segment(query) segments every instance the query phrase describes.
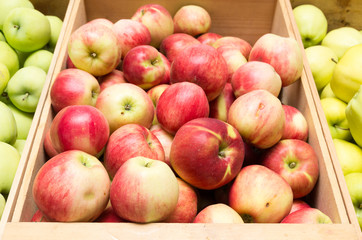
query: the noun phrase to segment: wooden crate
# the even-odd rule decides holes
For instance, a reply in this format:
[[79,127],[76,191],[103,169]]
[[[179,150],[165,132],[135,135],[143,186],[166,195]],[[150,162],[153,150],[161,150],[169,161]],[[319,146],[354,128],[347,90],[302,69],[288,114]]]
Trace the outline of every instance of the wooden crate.
[[[32,183],[38,170],[46,160],[43,145],[44,136],[54,116],[52,109],[49,95],[45,100],[41,120],[38,126],[38,132],[34,139],[33,150],[29,157],[28,164],[12,217],[6,224],[4,234],[2,239],[7,240],[26,239],[30,240],[53,239],[168,239],[274,239],[282,240],[287,239],[299,240],[310,239],[359,239],[354,227],[350,222],[346,211],[317,113],[306,76],[304,71],[301,80],[287,87],[283,91],[281,99],[283,103],[297,107],[305,116],[309,125],[309,142],[315,150],[319,159],[320,171],[320,176],[315,188],[308,198],[308,202],[313,206],[318,208],[330,216],[334,224],[313,225],[297,224],[189,224],[155,223],[147,224],[125,223],[37,223],[28,222],[37,209],[32,198]],[[269,32],[284,36],[294,37],[293,27],[290,21],[288,5],[284,0],[226,0],[222,1],[202,0],[187,1],[183,0],[155,0],[154,3],[158,3],[166,7],[172,15],[184,4],[196,4],[202,6],[208,10],[213,20],[211,31],[224,35],[230,35],[240,37],[248,41],[252,44],[262,35]],[[66,60],[67,43],[71,32],[86,22],[95,18],[104,17],[114,22],[122,18],[130,18],[138,7],[149,2],[142,0],[127,1],[123,0],[115,1],[80,0],[75,2],[70,19],[70,23],[67,28],[54,70],[53,80],[58,72],[65,68]]]
[[36,109],[26,142],[21,157],[16,174],[14,178],[11,190],[8,196],[7,202],[1,219],[0,226],[0,237],[3,231],[5,223],[9,221],[12,217],[13,212],[23,178],[24,174],[27,164],[28,159],[34,143],[34,139],[37,134],[38,127],[41,117],[41,113],[45,104],[45,100],[47,96],[55,66],[58,58],[59,58],[59,52],[63,38],[67,28],[68,20],[70,13],[70,7],[73,1],[72,0],[56,1],[48,3],[50,1],[38,0],[31,0],[34,6],[34,8],[40,11],[46,15],[53,15],[58,17],[63,20],[63,24],[59,39],[53,54],[53,58],[49,68],[46,80],[44,84],[42,93],[40,97],[38,105]]
[[[341,27],[350,26],[359,30],[362,29],[362,20],[360,16],[362,9],[362,1],[354,0],[356,1],[347,1],[335,0],[326,2],[321,0],[292,0],[287,2],[287,7],[289,10],[292,25],[295,37],[298,41],[300,46],[304,46],[303,45],[294,17],[291,12],[293,8],[302,4],[313,4],[323,11],[328,21],[328,31]],[[311,93],[322,128],[322,132],[323,132],[330,156],[339,185],[350,222],[354,225],[362,240],[362,234],[352,202],[347,188],[342,169],[340,165],[326,118],[322,108],[319,95],[313,77],[311,70],[306,57],[305,52],[303,52],[304,56],[304,69],[311,91]]]

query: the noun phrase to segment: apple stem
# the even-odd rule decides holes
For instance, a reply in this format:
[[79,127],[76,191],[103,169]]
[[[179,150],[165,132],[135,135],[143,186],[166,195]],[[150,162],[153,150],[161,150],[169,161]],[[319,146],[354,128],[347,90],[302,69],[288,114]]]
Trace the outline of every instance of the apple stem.
[[18,25],[14,25],[15,30],[16,29],[20,29],[20,26]]
[[155,60],[151,60],[151,65],[154,65],[158,63],[159,62],[158,59],[153,59]]
[[151,160],[150,162],[147,162],[145,166],[145,167],[149,168],[152,164]]
[[93,58],[96,58],[97,56],[98,55],[94,52],[93,52],[89,55]]
[[337,64],[338,62],[333,58],[331,58],[331,61]]
[[294,168],[296,167],[296,163],[295,162],[291,162],[290,164],[289,162],[289,167],[293,169]]
[[23,101],[27,100],[25,99],[28,98],[29,95],[28,91],[26,94],[25,92],[25,96],[22,98],[22,102]]
[[130,110],[131,108],[132,107],[128,104],[125,105],[125,110]]

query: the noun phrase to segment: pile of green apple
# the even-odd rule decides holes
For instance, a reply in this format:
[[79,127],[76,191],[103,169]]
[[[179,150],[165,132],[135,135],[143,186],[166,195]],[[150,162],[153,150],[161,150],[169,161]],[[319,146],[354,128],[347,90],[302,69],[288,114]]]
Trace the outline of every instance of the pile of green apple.
[[326,117],[333,140],[337,155],[339,161],[352,199],[360,226],[362,228],[362,130],[362,60],[362,32],[352,27],[342,27],[329,31],[327,19],[323,12],[315,6],[306,4],[295,7],[293,11],[295,18],[305,49],[306,54],[321,101],[321,104]]
[[0,219],[5,205],[5,201],[10,190],[19,162],[32,122],[33,118],[53,55],[54,50],[62,27],[62,20],[56,16],[45,15],[34,8],[33,4],[28,0],[0,0],[0,157]]

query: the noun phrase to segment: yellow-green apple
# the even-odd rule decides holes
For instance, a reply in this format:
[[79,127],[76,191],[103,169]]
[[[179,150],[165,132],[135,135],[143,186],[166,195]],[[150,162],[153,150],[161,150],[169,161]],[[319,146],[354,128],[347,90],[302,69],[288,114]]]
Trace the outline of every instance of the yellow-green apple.
[[3,25],[6,17],[9,12],[15,8],[21,8],[19,7],[25,8],[29,8],[34,9],[34,7],[31,1],[27,0],[11,0],[13,1],[5,0],[0,0],[0,30],[3,30]]
[[352,27],[349,27],[345,26],[347,27],[342,27],[329,31],[323,39],[321,45],[324,46],[328,47],[334,51],[339,59],[343,56],[346,51],[353,46],[357,45],[362,43],[362,36],[360,32],[356,29]]
[[49,221],[43,213],[38,209],[34,214],[31,219],[31,222],[49,222]]
[[185,5],[178,9],[173,17],[174,29],[174,33],[184,33],[188,34],[192,36],[196,36],[208,32],[211,26],[211,18],[207,10],[201,6],[193,5]]
[[50,27],[50,23],[43,13],[35,9],[27,8],[15,8],[8,13],[4,21],[3,28],[3,32],[6,39],[10,46],[14,47],[13,48],[23,52],[31,52],[39,49],[45,46],[49,42],[50,38],[51,31]]
[[99,83],[95,77],[89,73],[85,71],[75,68],[71,68],[69,69],[65,69],[59,72],[53,82],[50,92],[51,103],[54,110],[58,112],[62,109],[68,106],[75,105],[86,105],[95,106],[98,97],[100,92],[100,87]]
[[306,208],[310,208],[310,205],[306,202],[304,200],[298,199],[294,199],[293,202],[291,210],[289,214],[301,209]]
[[197,39],[192,36],[185,33],[174,33],[164,38],[160,45],[160,52],[164,54],[170,62],[171,64],[180,51],[181,52],[187,47],[193,45],[200,44],[200,43]]
[[53,53],[47,50],[41,49],[30,54],[25,60],[23,64],[24,67],[31,66],[36,66],[42,69],[47,73],[49,69],[53,57]]
[[0,194],[6,195],[9,194],[19,163],[21,157],[18,151],[12,146],[7,143],[4,142],[0,142],[0,152],[2,157],[0,159],[0,173],[1,171],[0,180]]
[[103,165],[97,158],[82,151],[76,150],[70,150],[59,154],[49,160],[40,168],[35,177],[32,189],[32,196],[38,208],[44,215],[48,219],[54,221],[71,222],[94,221],[103,211],[109,201],[109,194],[111,182],[107,173]]
[[1,101],[0,102],[0,126],[2,126],[0,134],[0,142],[4,142],[6,143],[13,144],[16,140],[18,135],[17,130],[17,126],[15,118],[13,113],[7,105]]
[[20,155],[22,155],[23,151],[25,147],[26,141],[25,139],[17,139],[14,144],[11,145],[15,148],[16,148]]
[[7,105],[12,112],[14,116],[16,122],[17,130],[17,139],[21,139],[26,140],[31,126],[34,115],[35,114],[31,113],[24,112],[20,110],[12,104],[10,103]]
[[72,105],[64,108],[57,113],[52,122],[50,128],[50,137],[55,150],[59,153],[70,150],[80,150],[92,155],[95,156],[101,153],[106,144],[109,137],[109,126],[106,118],[98,109],[92,106],[84,105]]
[[209,103],[210,110],[209,117],[214,118],[221,120],[225,122],[227,121],[228,112],[231,105],[235,100],[236,98],[233,92],[232,86],[231,83],[226,83],[224,88],[220,95],[215,99],[210,102]]
[[119,70],[115,69],[113,71],[103,76],[98,77],[99,87],[100,85],[100,91],[101,91],[108,87],[118,83],[126,83],[127,81],[125,80],[123,72]]
[[328,83],[323,89],[320,93],[320,99],[331,97],[332,98],[337,98],[335,94],[333,92],[330,86],[330,83]]
[[197,214],[197,203],[198,201],[196,192],[194,188],[190,185],[180,178],[177,178],[178,183],[179,187],[179,195],[177,204],[175,209],[164,221],[164,222],[173,223],[190,223],[193,221]]
[[345,176],[345,178],[346,183],[352,202],[354,209],[356,213],[360,228],[362,229],[362,199],[362,173],[351,173]]
[[255,61],[251,61],[253,62],[248,62],[239,67],[232,76],[231,81],[232,86],[235,96],[238,97],[244,94],[253,90],[262,89],[266,90],[273,94],[277,98],[282,88],[282,83],[281,79],[279,75],[270,64],[263,62]]
[[301,76],[303,68],[303,61],[302,52],[296,40],[290,37],[284,37],[271,33],[267,33],[260,37],[254,44],[249,57],[249,61],[259,61],[268,63],[273,66],[275,70],[281,78],[283,87],[287,86],[293,83],[298,80]]
[[163,62],[164,62],[165,71],[163,80],[161,80],[160,84],[169,84],[170,82],[170,74],[171,64],[170,62],[165,55],[160,52],[161,57]]
[[151,99],[155,109],[154,114],[153,125],[157,124],[158,122],[156,114],[156,107],[159,99],[161,95],[170,85],[168,84],[161,84],[157,85],[148,90],[147,93]]
[[360,73],[360,67],[362,63],[362,43],[352,47],[347,50],[343,56],[339,61],[334,69],[333,76],[330,82],[330,85],[333,92],[337,97],[347,103],[349,102],[360,87],[362,83],[362,77]]
[[10,74],[10,77],[14,75],[19,69],[19,59],[17,54],[14,50],[14,49],[10,47],[8,43],[1,41],[0,42],[0,62],[4,64],[7,68]]
[[296,108],[292,106],[283,104],[285,105],[282,105],[285,115],[285,124],[282,137],[281,139],[297,139],[305,141],[307,141],[309,133],[308,124],[303,114]]
[[200,86],[205,92],[209,101],[214,100],[222,91],[228,78],[228,68],[226,62],[220,53],[214,48],[205,44],[199,44],[195,45],[191,45],[178,54],[172,63],[170,73],[170,79],[171,83],[186,82],[191,82]]
[[308,208],[303,208],[292,213],[287,215],[281,222],[282,223],[292,223],[315,224],[331,224],[333,223],[329,216],[324,213],[318,209],[317,208],[307,207]]
[[362,136],[360,127],[362,124],[362,85],[361,85],[356,93],[353,97],[349,102],[345,110],[346,118],[347,119],[351,134],[355,142],[361,147],[362,147]]
[[337,98],[325,98],[320,100],[323,112],[324,112],[328,125],[332,138],[334,138],[343,139],[348,141],[352,140],[352,137],[349,126],[349,123],[346,117],[346,110],[347,104],[339,99]]
[[51,158],[55,156],[59,153],[54,147],[50,136],[50,129],[48,129],[44,138],[43,147],[44,145],[44,150],[46,154],[49,158]]
[[10,74],[7,68],[4,64],[0,62],[0,94],[2,94],[6,87],[8,82],[10,79]]
[[211,46],[213,45],[216,40],[222,37],[222,35],[212,32],[208,32],[203,34],[202,34],[198,37],[197,38],[198,41],[203,44],[207,44]]
[[310,193],[313,189],[319,177],[319,171],[318,158],[312,146],[308,143],[304,141],[296,139],[283,139],[271,148],[267,150],[262,158],[261,164],[277,173],[286,180],[291,187],[294,199],[303,197]]
[[340,139],[333,139],[334,146],[336,151],[337,157],[341,167],[344,175],[346,175],[353,172],[362,172],[362,149],[357,145],[348,141]]
[[[236,129],[229,124],[220,120],[211,118],[198,118],[185,123],[177,132],[172,142],[170,154],[170,160],[172,168],[181,178],[193,186],[200,189],[210,190],[218,188],[230,182],[238,173],[242,166],[244,158],[244,146],[243,141]],[[208,169],[200,172],[200,168]]]
[[126,222],[118,216],[113,209],[110,203],[109,203],[105,210],[102,213],[94,222]]
[[25,112],[33,113],[36,110],[47,74],[44,70],[38,67],[32,66],[24,67],[18,70],[11,78],[8,83],[7,90],[8,95],[12,103],[19,109]]
[[238,48],[226,45],[224,45],[217,48],[217,51],[222,55],[226,62],[228,67],[228,82],[230,82],[232,77],[234,73],[238,68],[248,62],[247,61],[247,60],[242,54]]
[[46,15],[46,17],[48,20],[50,24],[50,39],[48,43],[46,45],[46,49],[50,51],[50,52],[54,52],[56,45],[60,35],[61,29],[62,31],[63,22],[58,16],[52,15]]
[[4,197],[0,192],[0,218],[1,220],[2,216],[5,206],[6,202]]
[[6,41],[5,37],[1,31],[0,32],[0,41],[6,42]]
[[156,48],[159,48],[160,44],[164,38],[174,33],[174,28],[173,21],[172,17],[166,8],[158,4],[145,4],[137,9],[131,18],[133,20],[143,23],[148,29],[151,35],[151,41],[150,45]]
[[312,46],[305,49],[306,56],[311,70],[314,81],[318,91],[322,91],[323,88],[331,81],[336,64],[338,61],[338,57],[333,51],[333,50],[325,46],[319,45],[315,45],[317,46]]
[[158,101],[156,108],[156,114],[158,122],[161,124],[162,128],[171,134],[174,135],[180,127],[189,121],[193,119],[205,117],[209,117],[209,103],[205,93],[201,87],[193,83],[187,82],[181,82],[170,85],[161,95]]
[[151,36],[150,32],[146,26],[142,23],[135,20],[127,19],[119,19],[113,26],[113,30],[116,35],[122,50],[122,58],[124,58],[129,51],[133,48],[140,45],[149,45],[151,42]]
[[154,107],[150,98],[145,91],[141,88],[133,84],[129,83],[118,83],[109,88],[105,88],[100,94],[97,99],[96,106],[106,117],[108,121],[110,128],[111,133],[120,127],[126,124],[132,123],[139,124],[147,128],[150,128],[153,120],[154,114]]
[[119,63],[121,55],[121,50],[116,36],[112,29],[103,24],[95,23],[87,23],[75,30],[71,35],[68,44],[68,54],[73,64],[78,68],[88,72],[95,76],[101,76],[109,73],[116,68]]
[[166,162],[171,168],[170,157],[169,159],[171,147],[174,136],[169,133],[162,128],[160,124],[156,124],[151,126],[150,130],[157,138],[160,142],[163,148],[165,156],[164,162]]
[[245,40],[241,38],[233,36],[223,36],[215,41],[212,45],[213,47],[218,48],[222,46],[225,46],[234,47],[238,48],[245,58],[248,59],[249,57],[250,52],[252,48],[251,44]]
[[112,206],[117,215],[123,219],[134,222],[145,223],[165,220],[175,209],[177,205],[179,194],[179,189],[177,179],[170,167],[164,162],[143,157],[134,157],[125,162],[118,170],[112,182],[110,192],[110,198]]
[[165,156],[163,148],[160,142],[156,136],[148,129],[138,124],[127,124],[117,129],[117,130],[112,133],[108,140],[104,155],[104,163],[105,167],[111,178],[113,178],[120,167],[127,161],[131,158],[140,156],[161,161],[165,161]]
[[256,147],[263,149],[270,148],[280,140],[283,134],[285,122],[285,114],[280,100],[268,91],[266,90],[261,89],[257,90],[254,90],[239,97],[233,102],[229,109],[227,121],[229,123],[238,130],[244,141],[251,144]]
[[304,47],[305,48],[319,44],[323,39],[327,33],[328,24],[327,19],[322,10],[315,6],[311,4],[303,4],[298,6],[293,9],[293,15],[297,25],[297,27],[301,36]]
[[158,50],[152,46],[148,45],[139,45],[129,50],[123,60],[122,64],[122,68],[124,75],[125,79],[129,82],[138,86],[146,90],[151,88],[159,84],[163,80],[165,72],[165,66],[160,54]]
[[287,215],[288,215],[291,209],[293,201],[293,194],[290,186],[282,177],[273,171],[261,165],[248,165],[250,166],[243,167],[235,179],[230,189],[229,196],[229,206],[239,213],[245,223],[278,223]]
[[243,219],[242,218],[234,209],[227,205],[222,203],[216,203],[218,204],[213,204],[206,207],[199,212],[193,221],[193,223],[244,223]]

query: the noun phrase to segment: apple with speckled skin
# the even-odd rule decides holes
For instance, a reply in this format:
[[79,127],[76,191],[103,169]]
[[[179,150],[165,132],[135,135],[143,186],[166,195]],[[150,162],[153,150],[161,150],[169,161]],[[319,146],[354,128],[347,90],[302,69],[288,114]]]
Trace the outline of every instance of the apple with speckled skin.
[[184,33],[175,33],[173,34],[168,36],[164,39],[163,40],[160,45],[160,52],[164,54],[171,63],[172,63],[176,56],[186,48],[186,47],[197,44],[200,44],[200,42],[192,36]]
[[308,124],[303,114],[296,108],[292,106],[288,105],[282,105],[285,115],[285,124],[283,134],[281,139],[297,139],[305,141],[309,138],[308,137],[309,133]]
[[221,46],[217,48],[217,51],[222,55],[226,62],[228,67],[228,82],[230,82],[235,72],[243,65],[247,63],[247,60],[238,48],[226,45],[225,46]]
[[212,45],[213,47],[218,48],[222,46],[226,46],[233,47],[237,48],[243,55],[247,60],[249,57],[250,52],[252,48],[251,44],[245,40],[241,38],[233,36],[223,36],[215,41]]
[[208,32],[211,26],[212,21],[210,15],[206,9],[200,6],[194,5],[185,5],[178,9],[173,18],[174,26],[174,33],[184,33],[188,34],[192,36],[196,36]]
[[222,35],[215,33],[211,32],[208,32],[203,34],[198,37],[197,38],[198,41],[203,44],[207,44],[211,46],[212,46],[215,41],[222,37]]
[[316,208],[303,208],[290,214],[285,217],[281,222],[282,223],[286,223],[297,224],[295,223],[304,224],[331,224],[333,223],[329,216],[324,213],[318,209]]
[[218,204],[212,204],[206,207],[199,212],[195,218],[193,222],[194,223],[244,223],[244,222],[240,215],[233,209],[229,206],[225,204],[221,203],[216,203]]

